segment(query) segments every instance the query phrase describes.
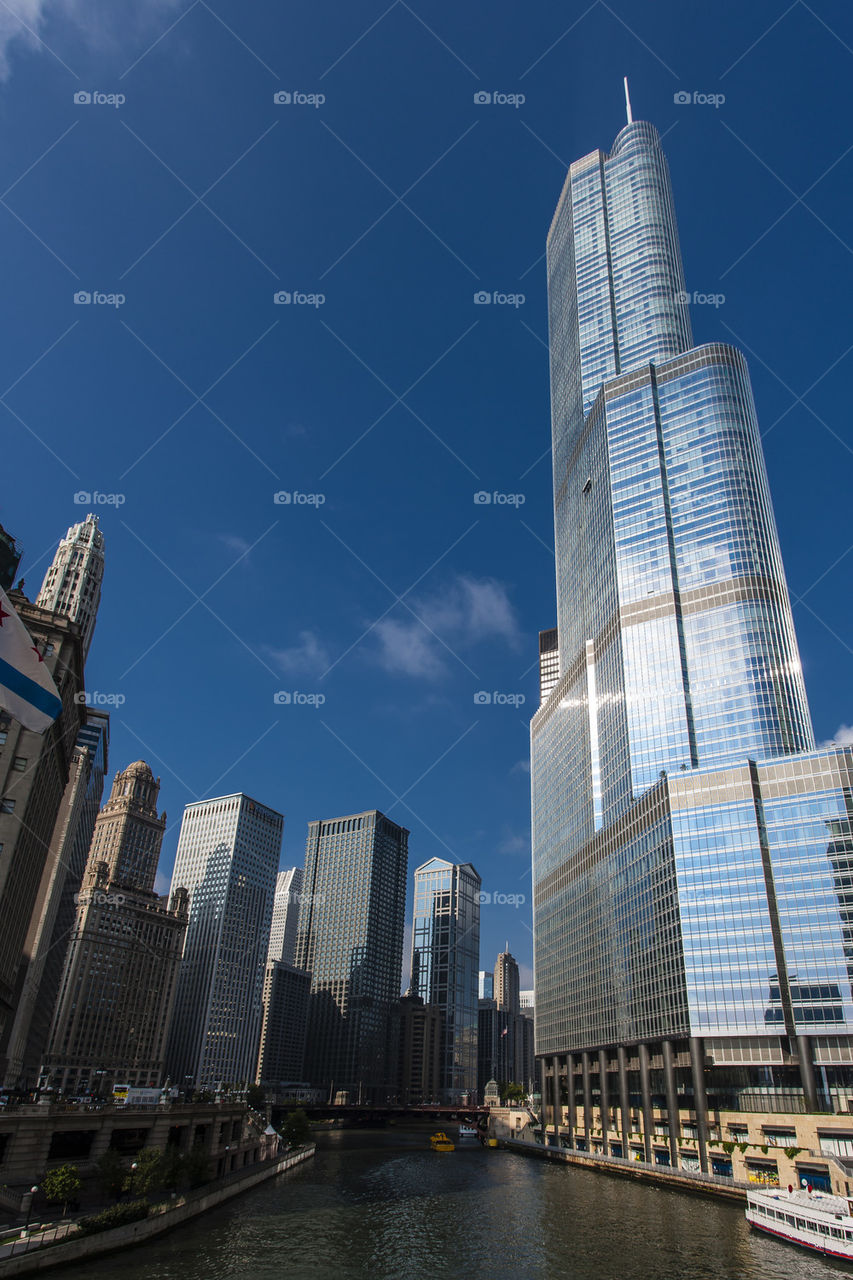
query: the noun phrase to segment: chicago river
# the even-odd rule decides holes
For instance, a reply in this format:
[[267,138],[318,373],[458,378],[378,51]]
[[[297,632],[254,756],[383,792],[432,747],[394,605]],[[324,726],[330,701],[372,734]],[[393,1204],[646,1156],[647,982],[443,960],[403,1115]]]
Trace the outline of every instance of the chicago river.
[[749,1231],[740,1205],[481,1147],[475,1141],[443,1156],[428,1149],[428,1132],[389,1130],[323,1132],[313,1160],[154,1242],[84,1266],[92,1280],[224,1280],[296,1280],[370,1276],[372,1280],[416,1280],[438,1277],[599,1280],[812,1280],[840,1275],[837,1265]]

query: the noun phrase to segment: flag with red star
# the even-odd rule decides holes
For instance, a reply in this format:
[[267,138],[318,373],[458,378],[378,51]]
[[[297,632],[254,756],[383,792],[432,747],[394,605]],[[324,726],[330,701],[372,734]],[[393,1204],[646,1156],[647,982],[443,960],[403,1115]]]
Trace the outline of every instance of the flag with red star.
[[62,711],[62,704],[57,689],[40,652],[5,593],[0,588],[0,708],[6,711],[26,728],[41,734],[55,721]]

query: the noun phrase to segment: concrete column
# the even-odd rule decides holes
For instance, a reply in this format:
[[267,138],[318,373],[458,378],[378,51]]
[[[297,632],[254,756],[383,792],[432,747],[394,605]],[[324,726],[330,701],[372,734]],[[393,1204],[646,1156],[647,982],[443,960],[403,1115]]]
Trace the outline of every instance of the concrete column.
[[554,1116],[554,1137],[555,1145],[559,1145],[559,1129],[562,1119],[562,1110],[560,1076],[560,1064],[558,1055],[554,1055],[552,1060],[553,1066],[553,1094]]
[[541,1110],[541,1121],[543,1137],[543,1141],[547,1146],[547,1131],[549,1098],[548,1091],[547,1060],[541,1057],[538,1062],[540,1078]]
[[817,1112],[822,1110],[818,1097],[810,1037],[806,1035],[797,1035],[797,1041],[801,1081],[806,1103],[806,1107],[809,1112]]
[[630,1124],[630,1099],[626,1052],[624,1046],[619,1046],[617,1050],[619,1077],[620,1123],[622,1141],[623,1157],[630,1158],[629,1144]]
[[574,1147],[577,1123],[575,1092],[575,1055],[570,1053],[566,1056],[567,1072],[567,1094],[569,1143],[570,1147]]
[[590,1057],[587,1051],[582,1052],[582,1073],[584,1108],[584,1132],[587,1152],[591,1149],[592,1111],[592,1101],[590,1071]]
[[598,1053],[599,1073],[600,1113],[603,1141],[603,1151],[605,1155],[609,1154],[609,1141],[608,1137],[609,1121],[609,1096],[607,1067],[609,1062],[606,1051],[601,1048]]
[[648,1046],[644,1043],[639,1043],[638,1048],[640,1071],[642,1119],[644,1146],[644,1158],[646,1162],[651,1163],[653,1158],[652,1151],[653,1123],[650,1082],[650,1072]]
[[663,1041],[663,1080],[666,1086],[666,1114],[669,1121],[670,1135],[670,1163],[673,1169],[679,1169],[679,1131],[680,1127],[679,1112],[679,1095],[675,1085],[675,1057],[672,1051],[672,1041]]
[[699,1037],[692,1037],[690,1041],[690,1051],[694,1098],[694,1106],[697,1123],[699,1160],[702,1172],[709,1172],[707,1145],[708,1130],[707,1121],[707,1102],[704,1079],[704,1040]]

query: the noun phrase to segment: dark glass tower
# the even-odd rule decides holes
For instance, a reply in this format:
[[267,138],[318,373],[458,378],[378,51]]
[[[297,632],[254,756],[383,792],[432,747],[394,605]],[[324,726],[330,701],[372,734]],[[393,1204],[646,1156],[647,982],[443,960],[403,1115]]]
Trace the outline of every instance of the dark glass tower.
[[654,127],[630,121],[608,155],[597,151],[572,164],[550,231],[548,253],[559,677],[532,722],[532,794],[537,1053],[544,1061],[546,1095],[553,1100],[560,1076],[580,1099],[587,1141],[593,1112],[620,1098],[619,1149],[628,1153],[631,1095],[647,1117],[641,1142],[651,1159],[651,1098],[656,1091],[670,1106],[668,1158],[676,1161],[680,1108],[698,1115],[698,1161],[707,1168],[704,1097],[736,1109],[759,1088],[771,1091],[774,1107],[847,1108],[852,1018],[848,880],[834,871],[837,851],[847,873],[851,864],[850,816],[853,757],[849,751],[816,752],[746,363],[740,352],[722,343],[693,347],[668,168]]

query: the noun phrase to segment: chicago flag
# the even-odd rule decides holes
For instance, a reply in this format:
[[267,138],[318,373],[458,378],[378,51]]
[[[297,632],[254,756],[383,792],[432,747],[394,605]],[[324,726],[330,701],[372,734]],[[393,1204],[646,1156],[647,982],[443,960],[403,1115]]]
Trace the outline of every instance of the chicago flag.
[[62,711],[62,704],[56,687],[39,651],[4,591],[0,588],[0,706],[25,727],[41,734],[55,721]]

